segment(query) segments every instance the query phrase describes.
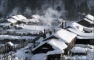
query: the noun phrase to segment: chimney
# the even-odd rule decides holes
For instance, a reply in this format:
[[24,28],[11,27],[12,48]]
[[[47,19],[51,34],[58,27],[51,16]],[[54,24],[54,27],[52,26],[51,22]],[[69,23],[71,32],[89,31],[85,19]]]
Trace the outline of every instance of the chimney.
[[64,28],[66,28],[66,20],[64,23]]
[[63,30],[63,21],[61,26],[62,28]]
[[44,28],[43,36],[44,40],[46,37],[46,33]]

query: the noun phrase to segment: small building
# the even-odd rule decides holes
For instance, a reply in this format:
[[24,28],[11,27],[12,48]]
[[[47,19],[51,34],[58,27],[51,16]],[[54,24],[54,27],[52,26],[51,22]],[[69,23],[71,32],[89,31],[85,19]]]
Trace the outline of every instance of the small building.
[[[74,33],[77,34],[76,44],[91,44],[94,45],[93,41],[94,42],[94,34],[93,34],[93,28],[90,28],[90,27],[85,27],[77,23],[76,22],[72,23],[71,27],[67,28],[67,30],[69,30],[69,31]],[[90,26],[90,24],[88,26]],[[83,21],[83,20],[82,20]],[[83,23],[84,23],[84,22]]]
[[67,46],[62,40],[55,38],[52,36],[50,37],[44,41],[39,44],[39,45],[32,49],[32,52],[35,54],[45,53],[47,57],[46,60],[52,60],[50,59],[56,60],[54,59],[59,59],[63,58],[64,54],[65,49],[64,51],[65,48],[66,50]]
[[60,39],[65,43],[66,43],[68,47],[67,48],[65,51],[65,54],[69,54],[71,48],[74,47],[76,39],[76,37],[77,35],[68,31],[64,29],[60,29],[62,30],[57,31],[55,35],[56,36]]
[[87,55],[87,48],[79,47],[73,47],[71,50],[72,55]]
[[67,30],[76,34],[77,34],[76,44],[87,44],[94,45],[94,16],[93,16],[89,14],[87,14],[83,19],[76,22],[71,23],[67,29]]
[[15,45],[11,42],[8,42],[4,45],[9,46],[13,46]]
[[44,53],[39,53],[41,54],[36,54],[32,56],[31,60],[46,60],[47,59],[47,55]]
[[47,53],[49,51],[58,50],[62,50],[67,48],[67,46],[63,41],[59,39],[53,39],[55,38],[51,39],[41,42],[39,45],[32,49],[32,51],[34,54],[41,53]]
[[61,59],[62,60],[64,55],[64,50],[53,50],[55,51],[51,51],[47,52],[46,56],[47,54],[47,60],[53,60],[51,59],[56,60],[60,60]]
[[14,44],[11,42],[7,42],[5,45],[6,49],[9,51],[13,50]]

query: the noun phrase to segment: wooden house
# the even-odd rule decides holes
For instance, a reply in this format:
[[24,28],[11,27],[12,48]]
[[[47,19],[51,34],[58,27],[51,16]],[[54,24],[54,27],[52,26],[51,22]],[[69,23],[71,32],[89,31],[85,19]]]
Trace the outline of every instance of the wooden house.
[[58,50],[62,50],[66,48],[67,48],[67,46],[62,40],[53,38],[51,39],[49,39],[40,43],[39,45],[32,49],[32,51],[34,54],[39,53],[47,53],[49,51]]
[[66,30],[62,29],[58,31],[54,34],[47,38],[46,38],[39,43],[36,47],[32,49],[32,52],[35,54],[43,53],[47,53],[47,58],[50,60],[50,58],[57,59],[61,60],[60,59],[61,57],[62,59],[63,55],[68,55],[68,53],[69,53],[71,48],[74,47],[75,44],[76,34],[74,34],[70,32],[69,32]]
[[47,54],[47,59],[45,60],[53,60],[51,59],[56,60],[62,60],[64,55],[64,50],[60,51],[62,50],[56,50],[52,51],[47,52],[46,56]]
[[55,35],[57,37],[63,41],[63,42],[67,44],[68,47],[67,48],[65,51],[65,55],[66,53],[68,55],[70,51],[71,48],[74,47],[76,39],[76,37],[77,35],[68,31],[64,29],[60,29],[62,30],[57,31]]

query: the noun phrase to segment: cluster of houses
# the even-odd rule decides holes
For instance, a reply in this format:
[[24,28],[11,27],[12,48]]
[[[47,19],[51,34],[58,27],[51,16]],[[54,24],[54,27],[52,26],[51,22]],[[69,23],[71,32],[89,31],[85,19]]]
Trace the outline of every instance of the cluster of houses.
[[[55,59],[53,60],[58,59],[64,58],[63,57],[63,55],[69,55],[70,53],[70,49],[74,47],[76,38],[77,35],[73,33],[66,31],[68,30],[62,29],[58,31],[50,36],[47,37],[41,41],[40,39],[38,40],[37,40],[35,44],[36,44],[38,45],[36,46],[32,49],[32,51],[34,54],[45,53],[47,54],[47,58],[48,60]],[[37,59],[42,59],[40,57]],[[36,43],[40,43],[38,44]]]
[[[34,55],[32,56],[31,60],[37,60],[35,59],[40,60],[38,59],[43,60],[43,59],[46,60],[61,60],[59,59],[64,60],[64,59],[66,60],[65,57],[66,56],[79,55],[78,53],[80,53],[80,55],[84,55],[87,53],[87,49],[85,48],[83,48],[83,46],[86,47],[86,46],[89,48],[94,49],[90,46],[93,45],[94,45],[94,17],[91,15],[89,14],[85,16],[85,18],[81,20],[76,22],[72,22],[69,24],[65,22],[64,22],[60,25],[63,27],[58,27],[54,28],[51,26],[46,26],[40,23],[42,22],[39,20],[39,16],[34,15],[33,14],[32,19],[28,19],[25,17],[21,15],[12,16],[11,18],[7,19],[7,21],[1,24],[0,25],[1,28],[0,29],[1,30],[0,33],[0,41],[1,41],[8,42],[8,43],[4,46],[8,45],[7,48],[8,46],[11,50],[13,48],[13,44],[11,44],[16,42],[20,44],[17,48],[21,48],[26,46],[28,43],[32,43],[33,45],[32,49],[31,50]],[[87,44],[91,44],[89,45],[87,46]],[[10,42],[7,41],[12,41]]]
[[[48,36],[44,39],[41,39],[41,38],[35,42],[36,46],[34,46],[34,48],[32,50],[33,54],[35,54],[32,58],[31,60],[35,60],[34,59],[36,60],[36,58],[42,60],[40,59],[44,60],[42,59],[47,60],[52,60],[53,58],[53,60],[57,59],[55,60],[61,60],[59,59],[64,60],[64,59],[66,60],[64,57],[64,56],[68,56],[81,55],[86,55],[88,50],[87,51],[87,47],[88,49],[92,49],[94,48],[90,46],[94,45],[94,31],[93,33],[94,29],[94,17],[92,15],[88,14],[84,19],[77,22],[73,22],[69,25],[66,25],[66,28],[60,29],[54,33],[50,36]],[[43,58],[38,57],[39,55],[43,56],[44,54],[44,58],[42,57]],[[88,58],[86,57],[85,57],[86,59]],[[71,59],[70,57],[69,59]]]

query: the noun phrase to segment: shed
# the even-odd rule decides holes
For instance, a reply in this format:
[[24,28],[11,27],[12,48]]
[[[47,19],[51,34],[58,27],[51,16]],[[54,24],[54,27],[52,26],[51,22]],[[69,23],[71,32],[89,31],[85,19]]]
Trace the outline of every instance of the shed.
[[10,46],[14,46],[15,45],[11,42],[8,42],[4,45]]
[[7,53],[8,52],[12,50],[13,50],[14,46],[15,45],[11,42],[7,42],[5,45],[5,49]]

